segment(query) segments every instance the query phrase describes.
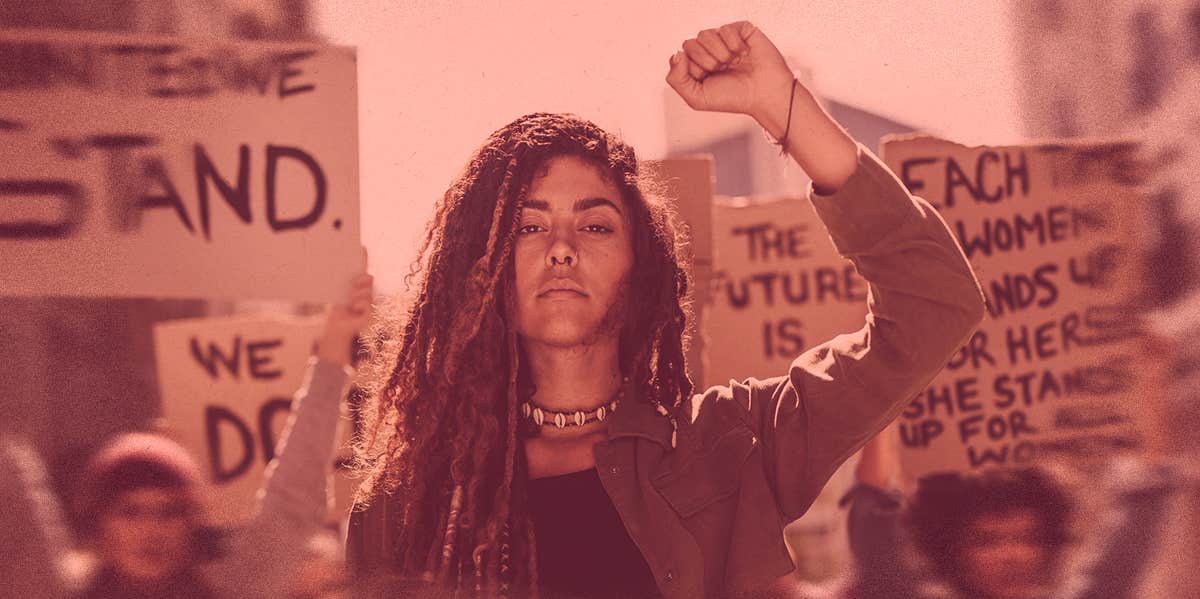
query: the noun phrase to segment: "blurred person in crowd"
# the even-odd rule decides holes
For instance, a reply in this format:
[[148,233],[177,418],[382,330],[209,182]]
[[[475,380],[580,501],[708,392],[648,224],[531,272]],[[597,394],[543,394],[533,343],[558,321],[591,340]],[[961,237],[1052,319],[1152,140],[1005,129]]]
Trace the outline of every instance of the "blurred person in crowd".
[[365,384],[372,395],[360,456],[366,477],[351,519],[347,555],[365,587],[380,576],[449,593],[540,595],[548,597],[717,597],[758,590],[792,569],[781,526],[803,514],[840,463],[889,422],[971,333],[983,315],[982,293],[967,261],[942,219],[926,201],[914,197],[873,154],[850,138],[797,80],[770,39],[748,22],[702,31],[669,60],[668,84],[695,110],[745,114],[756,119],[813,181],[809,196],[842,254],[851,259],[870,286],[867,323],[862,329],[820,344],[799,356],[784,376],[735,382],[696,394],[684,364],[689,275],[682,238],[667,204],[641,181],[635,152],[615,136],[576,116],[541,113],[525,115],[490,135],[438,204],[415,268],[411,297],[383,316],[371,343],[379,350]]
[[[1100,526],[1100,517],[1082,523],[1073,494],[1048,471],[1037,468],[995,469],[978,472],[934,474],[920,479],[914,496],[907,500],[899,491],[899,461],[894,439],[886,431],[867,444],[856,472],[857,484],[843,501],[851,506],[848,527],[856,563],[854,571],[836,596],[851,598],[886,597],[909,598],[1036,599],[1117,599],[1136,596],[1140,580],[1162,534],[1165,503],[1181,480],[1176,468],[1147,460],[1123,458],[1110,462],[1102,477],[1106,482],[1102,494],[1114,504],[1107,526]],[[1099,526],[1087,547],[1078,547],[1083,525]],[[1068,567],[1073,550],[1085,551],[1080,570]]]
[[63,529],[56,509],[35,509],[36,505],[57,504],[37,473],[40,463],[33,451],[5,450],[3,468],[21,474],[5,492],[14,496],[14,506],[28,506],[32,515],[7,510],[2,535],[15,554],[55,556],[39,567],[20,572],[8,585],[32,589],[25,599],[66,597],[72,587],[82,589],[74,595],[81,599],[120,597],[137,599],[164,598],[321,597],[336,596],[343,580],[336,559],[328,550],[313,552],[311,540],[321,532],[328,509],[327,470],[333,458],[340,401],[350,381],[351,344],[370,316],[373,282],[365,270],[353,280],[346,304],[331,305],[315,352],[260,491],[257,510],[246,524],[222,533],[206,525],[202,505],[204,485],[195,461],[183,448],[165,436],[151,433],[126,433],[111,441],[91,459],[83,474],[78,507],[85,548],[94,555],[95,565],[82,581],[72,581],[57,563],[68,545],[56,531]]
[[1194,341],[1200,332],[1200,292],[1192,292],[1166,307],[1153,310],[1146,317],[1147,342],[1142,350],[1156,395],[1157,426],[1153,444],[1159,454],[1175,458],[1184,488],[1169,502],[1166,519],[1166,533],[1161,543],[1160,556],[1149,574],[1144,590],[1145,596],[1162,597],[1200,597],[1200,546],[1195,542],[1200,536],[1200,412],[1200,354]]
[[201,507],[202,477],[198,465],[185,449],[166,437],[151,433],[126,433],[113,440],[92,459],[85,469],[79,521],[82,525],[83,542],[95,552],[98,570],[80,599],[97,599],[113,597],[155,597],[208,598],[216,596],[198,569],[207,548],[215,539],[206,538]]
[[16,433],[7,431],[0,434],[0,544],[0,598],[43,599],[64,599],[70,595],[74,580],[70,566],[70,536],[58,501],[51,491],[44,465],[31,443]]

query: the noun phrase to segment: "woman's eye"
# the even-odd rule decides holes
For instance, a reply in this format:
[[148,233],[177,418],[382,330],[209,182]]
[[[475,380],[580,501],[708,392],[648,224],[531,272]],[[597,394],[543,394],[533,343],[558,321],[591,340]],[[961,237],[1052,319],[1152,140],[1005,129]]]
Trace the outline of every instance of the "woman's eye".
[[584,230],[586,231],[596,233],[610,233],[613,231],[604,225],[596,224],[585,225]]
[[518,231],[519,234],[525,234],[534,233],[538,232],[541,228],[538,224],[527,224],[529,225],[524,225],[519,228]]

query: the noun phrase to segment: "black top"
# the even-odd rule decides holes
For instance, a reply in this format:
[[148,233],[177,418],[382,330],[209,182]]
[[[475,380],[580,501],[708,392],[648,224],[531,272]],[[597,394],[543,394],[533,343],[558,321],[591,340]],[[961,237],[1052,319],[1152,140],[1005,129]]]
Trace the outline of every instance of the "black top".
[[542,595],[548,599],[605,598],[660,598],[653,574],[639,550],[629,535],[601,482],[597,470],[593,469],[557,476],[529,480],[529,501],[536,538],[539,584]]

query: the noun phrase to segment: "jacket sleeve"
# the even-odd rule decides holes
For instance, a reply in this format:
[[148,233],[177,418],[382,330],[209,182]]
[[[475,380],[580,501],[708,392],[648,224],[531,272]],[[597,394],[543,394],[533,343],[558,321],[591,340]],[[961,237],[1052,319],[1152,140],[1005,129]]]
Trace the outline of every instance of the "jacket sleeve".
[[256,513],[248,524],[235,533],[227,557],[214,565],[211,579],[214,584],[241,597],[279,597],[306,555],[305,548],[312,535],[320,530],[328,513],[330,501],[328,479],[335,452],[340,402],[346,391],[351,375],[341,366],[313,358],[309,364],[304,384],[294,397],[291,413],[276,449],[276,456],[267,467],[264,483],[259,493]]
[[793,361],[787,375],[764,380],[750,379],[712,388],[692,398],[693,420],[711,405],[735,401],[763,447],[765,471],[785,520],[801,517],[838,466],[896,416],[906,403],[937,374],[954,351],[967,339],[984,316],[984,302],[980,287],[964,254],[943,219],[927,201],[910,195],[896,176],[868,150],[860,145],[857,170],[834,195],[822,196],[809,189],[808,196],[841,255],[851,261],[868,284],[868,313],[863,327],[810,348]]

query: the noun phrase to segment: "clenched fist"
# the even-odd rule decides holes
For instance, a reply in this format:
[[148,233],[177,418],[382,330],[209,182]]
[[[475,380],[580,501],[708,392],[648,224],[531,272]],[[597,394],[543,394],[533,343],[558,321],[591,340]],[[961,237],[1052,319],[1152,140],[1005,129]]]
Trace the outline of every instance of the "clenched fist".
[[793,75],[778,49],[759,29],[749,22],[741,21],[702,31],[695,37],[682,42],[682,50],[670,58],[670,69],[665,80],[691,108],[698,110],[747,114],[757,118],[773,105],[788,104]]
[[856,170],[858,151],[856,143],[820,105],[810,91],[798,84],[778,49],[756,26],[742,21],[703,31],[682,43],[682,50],[671,57],[666,81],[690,107],[696,110],[745,114],[753,118],[786,148],[787,152],[811,178],[815,189],[822,194],[833,194]]

